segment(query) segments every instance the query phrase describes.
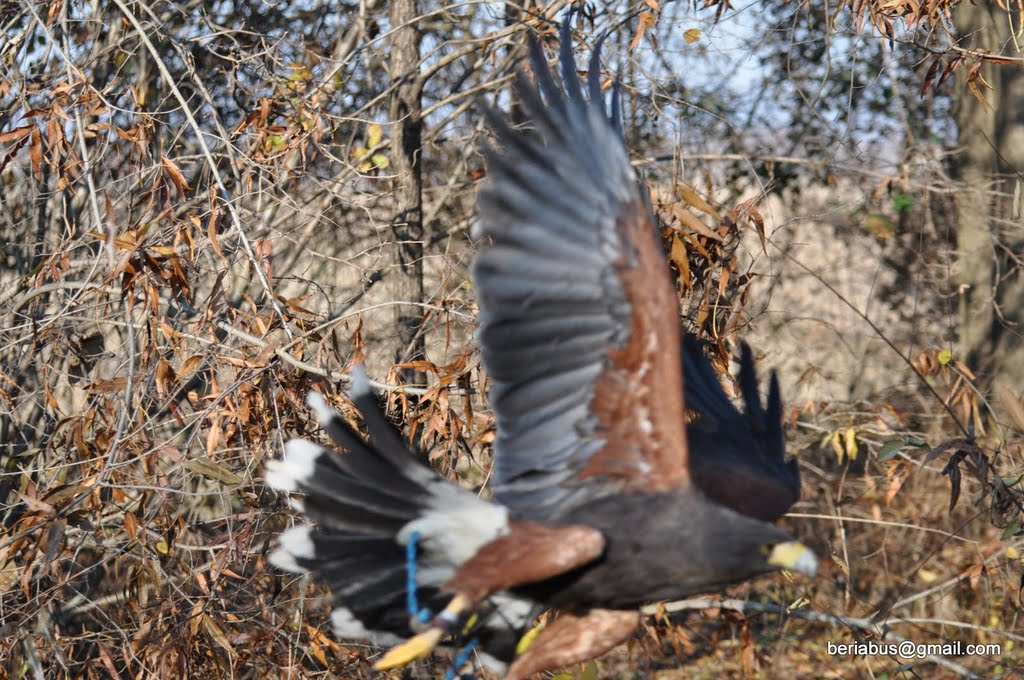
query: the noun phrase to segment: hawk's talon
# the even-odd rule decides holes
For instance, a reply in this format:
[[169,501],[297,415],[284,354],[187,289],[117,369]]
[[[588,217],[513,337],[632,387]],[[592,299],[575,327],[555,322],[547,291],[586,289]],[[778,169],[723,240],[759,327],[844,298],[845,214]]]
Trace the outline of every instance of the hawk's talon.
[[429,629],[413,637],[388,651],[383,657],[374,664],[374,670],[389,670],[401,667],[426,656],[437,646],[443,636],[468,608],[469,604],[468,600],[460,595],[455,595],[443,611],[434,618]]
[[396,669],[407,665],[430,654],[440,641],[445,631],[439,628],[433,628],[419,634],[390,650],[374,664],[374,669],[379,671]]

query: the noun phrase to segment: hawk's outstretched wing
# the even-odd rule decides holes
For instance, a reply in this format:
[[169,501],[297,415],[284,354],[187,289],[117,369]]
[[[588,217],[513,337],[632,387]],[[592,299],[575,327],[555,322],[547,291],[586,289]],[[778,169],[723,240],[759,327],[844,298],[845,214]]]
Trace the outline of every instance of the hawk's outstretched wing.
[[799,471],[795,460],[786,461],[781,418],[781,401],[778,381],[774,373],[770,378],[767,404],[762,407],[752,353],[746,344],[741,345],[738,381],[746,413],[740,413],[725,394],[714,370],[693,336],[687,335],[683,342],[684,369],[686,374],[685,397],[687,407],[697,414],[687,426],[687,436],[690,448],[690,471],[695,485],[712,499],[738,512],[763,521],[773,522],[788,510],[799,497],[800,486]]
[[646,193],[630,165],[619,124],[617,87],[612,94],[612,116],[606,112],[600,85],[599,46],[594,52],[588,73],[589,97],[584,95],[576,71],[567,21],[563,23],[560,50],[562,88],[555,82],[537,40],[531,40],[531,61],[536,83],[520,73],[516,85],[529,125],[517,130],[492,110],[486,116],[502,149],[485,146],[490,179],[479,191],[479,220],[475,234],[485,242],[472,268],[481,309],[479,339],[485,365],[494,383],[490,395],[497,422],[494,471],[497,499],[521,515],[536,518],[553,517],[585,500],[628,489],[655,491],[673,489],[688,483],[683,414],[678,302]]

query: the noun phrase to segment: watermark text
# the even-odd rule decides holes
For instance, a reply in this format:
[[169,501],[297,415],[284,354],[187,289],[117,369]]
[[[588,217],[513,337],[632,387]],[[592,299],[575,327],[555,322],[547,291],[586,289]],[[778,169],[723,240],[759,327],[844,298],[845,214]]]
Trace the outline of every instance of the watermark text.
[[959,641],[952,641],[944,643],[917,643],[906,640],[901,642],[884,642],[872,641],[852,643],[839,643],[827,642],[827,653],[832,656],[886,656],[907,659],[923,659],[933,656],[953,657],[966,656],[1002,656],[1001,643],[978,644],[966,643]]

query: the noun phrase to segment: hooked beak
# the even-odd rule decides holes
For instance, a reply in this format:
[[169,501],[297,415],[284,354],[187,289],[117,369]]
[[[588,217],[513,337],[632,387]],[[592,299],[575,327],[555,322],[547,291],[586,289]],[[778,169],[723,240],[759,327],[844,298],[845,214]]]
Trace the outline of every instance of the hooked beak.
[[790,541],[776,544],[772,549],[767,560],[768,564],[780,568],[798,572],[811,577],[815,576],[818,565],[818,559],[813,552],[801,543],[796,541]]

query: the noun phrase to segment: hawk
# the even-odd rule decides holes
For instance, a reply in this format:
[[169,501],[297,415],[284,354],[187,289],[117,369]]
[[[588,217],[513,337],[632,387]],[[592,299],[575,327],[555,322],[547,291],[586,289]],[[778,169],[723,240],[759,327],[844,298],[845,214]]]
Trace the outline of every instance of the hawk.
[[[744,412],[733,406],[697,342],[680,331],[679,306],[646,190],[630,165],[621,130],[618,87],[613,87],[609,114],[600,85],[600,44],[593,50],[585,88],[577,75],[567,19],[560,40],[561,86],[556,80],[536,39],[529,40],[533,80],[518,72],[516,87],[528,125],[520,130],[488,107],[484,113],[498,145],[484,144],[489,177],[479,191],[476,237],[483,244],[471,268],[480,307],[478,342],[493,385],[489,394],[496,421],[492,502],[445,480],[419,461],[382,413],[361,367],[354,369],[350,397],[366,424],[366,440],[314,391],[307,401],[337,449],[299,439],[288,442],[282,459],[267,464],[267,484],[295,495],[292,503],[312,522],[285,531],[270,561],[286,571],[311,572],[332,590],[332,623],[338,637],[395,647],[376,663],[380,670],[401,666],[432,651],[445,637],[473,639],[486,666],[514,680],[596,657],[629,638],[638,624],[641,605],[712,591],[781,568],[814,575],[818,563],[813,553],[772,523],[799,498],[797,464],[785,459],[779,385],[773,374],[763,406],[751,351],[742,345],[738,379]],[[519,637],[542,607],[560,612],[523,650],[516,650]]]

